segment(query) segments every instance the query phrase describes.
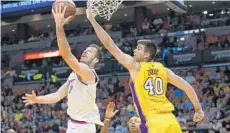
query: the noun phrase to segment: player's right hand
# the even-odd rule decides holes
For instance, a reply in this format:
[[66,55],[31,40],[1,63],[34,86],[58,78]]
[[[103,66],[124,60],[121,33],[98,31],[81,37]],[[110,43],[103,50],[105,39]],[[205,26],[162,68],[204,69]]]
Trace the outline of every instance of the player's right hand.
[[114,117],[118,111],[119,110],[114,111],[115,107],[115,103],[111,102],[107,105],[107,106],[105,114],[105,117],[108,119],[110,119]]
[[52,14],[53,14],[56,25],[56,27],[63,27],[65,23],[66,24],[71,18],[71,16],[70,16],[66,18],[64,17],[66,10],[67,6],[64,5],[64,4],[60,4],[58,5],[53,9],[52,10]]
[[203,113],[202,109],[199,109],[199,110],[195,112],[193,119],[194,122],[198,122],[204,119],[204,111]]
[[36,103],[37,99],[37,97],[34,91],[32,91],[32,94],[26,94],[24,95],[26,96],[22,97],[23,101],[23,104],[24,102],[26,106],[29,105]]

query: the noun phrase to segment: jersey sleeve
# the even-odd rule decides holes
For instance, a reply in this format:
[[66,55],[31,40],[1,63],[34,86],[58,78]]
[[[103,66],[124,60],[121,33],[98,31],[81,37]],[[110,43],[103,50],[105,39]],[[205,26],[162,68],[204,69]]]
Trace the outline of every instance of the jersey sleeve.
[[74,78],[74,72],[72,72],[67,79],[67,82],[69,82],[73,80]]
[[92,70],[93,74],[94,72],[95,78],[95,83],[98,83],[99,82],[99,78],[95,70]]

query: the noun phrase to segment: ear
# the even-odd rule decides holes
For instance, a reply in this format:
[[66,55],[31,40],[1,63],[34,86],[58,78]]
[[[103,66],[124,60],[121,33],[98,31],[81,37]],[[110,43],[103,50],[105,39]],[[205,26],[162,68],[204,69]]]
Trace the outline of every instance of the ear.
[[150,53],[148,52],[147,51],[144,55],[144,58],[149,58],[150,57]]
[[94,58],[93,62],[96,64],[99,63],[99,59],[98,58]]

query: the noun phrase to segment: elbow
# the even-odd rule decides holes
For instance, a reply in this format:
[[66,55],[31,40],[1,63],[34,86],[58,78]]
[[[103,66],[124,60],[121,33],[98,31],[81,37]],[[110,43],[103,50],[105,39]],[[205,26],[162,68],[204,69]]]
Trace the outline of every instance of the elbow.
[[53,102],[51,103],[56,103],[60,101],[62,99],[56,95],[58,94],[54,94]]

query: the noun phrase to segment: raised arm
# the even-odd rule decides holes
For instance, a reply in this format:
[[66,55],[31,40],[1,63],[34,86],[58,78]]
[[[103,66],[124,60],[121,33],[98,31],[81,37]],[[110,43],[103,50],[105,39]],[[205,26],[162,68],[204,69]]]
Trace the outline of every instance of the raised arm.
[[86,9],[88,10],[86,11],[88,20],[90,21],[98,37],[101,42],[105,47],[105,48],[109,50],[109,51],[118,61],[120,63],[125,66],[128,70],[132,70],[134,69],[138,70],[140,66],[139,67],[139,63],[136,62],[134,58],[129,55],[122,52],[114,42],[112,39],[106,32],[97,22],[92,15],[90,11],[90,10]]
[[76,57],[72,54],[70,45],[69,44],[66,38],[65,32],[64,29],[64,25],[70,18],[71,17],[65,18],[64,19],[64,14],[66,10],[66,6],[65,6],[61,4],[57,6],[56,6],[55,10],[52,10],[53,15],[54,15],[56,26],[56,32],[58,45],[60,54],[62,57],[73,71],[78,75],[80,76],[82,81],[88,83],[88,81],[90,81],[94,80],[95,76],[88,66],[86,64],[82,63],[80,63]]
[[101,129],[100,133],[107,133],[108,131],[109,126],[110,122],[111,119],[115,116],[118,111],[119,110],[114,111],[115,107],[115,104],[112,102],[110,102],[107,106],[105,114],[104,125]]
[[50,104],[55,103],[59,101],[65,97],[66,95],[67,97],[68,89],[68,84],[67,82],[61,86],[55,93],[48,94],[43,96],[36,96],[35,92],[33,91],[32,90],[32,94],[25,94],[25,96],[21,98],[25,100],[23,101],[26,105],[38,103],[39,104]]
[[174,85],[180,89],[182,89],[186,94],[192,103],[194,107],[195,112],[196,112],[193,119],[196,122],[200,121],[204,118],[204,114],[203,112],[200,104],[196,93],[191,85],[186,81],[177,75],[172,71],[170,69],[166,69],[167,71],[168,78],[168,82]]

